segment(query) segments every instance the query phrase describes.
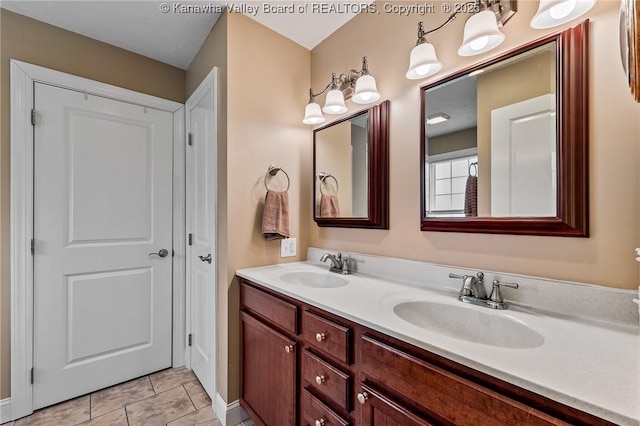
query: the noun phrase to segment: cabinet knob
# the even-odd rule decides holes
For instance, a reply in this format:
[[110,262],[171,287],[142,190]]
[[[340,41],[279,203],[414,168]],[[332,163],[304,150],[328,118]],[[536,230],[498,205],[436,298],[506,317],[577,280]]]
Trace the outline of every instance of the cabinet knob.
[[293,353],[294,349],[294,346],[292,345],[285,345],[284,349],[286,353]]
[[326,424],[326,420],[324,418],[320,418],[320,419],[315,420],[315,426],[324,426]]
[[321,342],[326,339],[326,337],[325,333],[317,333],[315,337],[318,342]]
[[315,380],[318,385],[322,385],[325,381],[325,376],[323,375],[318,375],[320,376],[316,376]]
[[368,392],[357,393],[357,399],[360,404],[364,405],[368,399],[369,397],[370,396],[366,393]]

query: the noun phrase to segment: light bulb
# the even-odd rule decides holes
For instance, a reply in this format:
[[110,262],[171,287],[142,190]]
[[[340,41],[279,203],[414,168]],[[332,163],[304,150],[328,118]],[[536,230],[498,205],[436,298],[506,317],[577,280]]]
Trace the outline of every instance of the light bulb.
[[420,76],[426,76],[429,72],[431,68],[431,65],[423,65],[421,66],[420,66],[415,69],[415,73]]
[[480,50],[486,47],[488,43],[489,39],[488,36],[482,36],[470,42],[470,45],[471,49],[476,50]]
[[558,20],[562,19],[566,17],[573,12],[576,6],[576,0],[567,0],[557,5],[552,7],[549,11],[550,16],[554,19]]
[[342,109],[338,106],[331,106],[328,108],[332,111],[331,112],[337,113]]
[[371,100],[372,96],[372,93],[368,92],[364,92],[360,94],[360,98],[364,101],[368,101]]

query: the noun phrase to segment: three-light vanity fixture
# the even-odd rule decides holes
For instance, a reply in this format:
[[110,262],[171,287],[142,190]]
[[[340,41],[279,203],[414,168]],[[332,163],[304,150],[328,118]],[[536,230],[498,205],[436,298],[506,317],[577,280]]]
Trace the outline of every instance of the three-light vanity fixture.
[[[472,13],[465,23],[462,43],[457,51],[460,56],[471,56],[481,54],[496,48],[504,41],[505,36],[500,30],[516,12],[518,0],[472,0],[465,3],[457,3],[450,16],[438,27],[425,32],[422,21],[418,23],[418,37],[416,45],[411,51],[409,68],[405,76],[409,79],[419,79],[429,77],[441,71],[443,65],[437,58],[435,47],[427,41],[425,36],[439,30],[455,19],[461,13]],[[318,93],[309,90],[309,102],[306,107],[303,123],[314,125],[326,122],[323,112],[327,114],[342,114],[348,110],[344,100],[351,98],[355,104],[368,104],[376,102],[381,96],[377,89],[375,78],[369,74],[367,59],[363,56],[362,69],[358,71],[353,69],[346,74],[332,74],[331,80],[323,90]],[[582,15],[592,8],[596,0],[540,0],[538,10],[529,25],[535,29],[545,29],[566,23]],[[329,89],[322,109],[314,98],[323,94]]]
[[[361,104],[368,104],[376,102],[381,96],[377,89],[376,81],[369,73],[367,59],[363,56],[362,67],[360,71],[352,69],[346,74],[337,75],[333,72],[331,80],[321,92],[314,94],[312,89],[309,90],[309,102],[305,109],[304,124],[319,124],[324,122],[325,118],[322,113],[331,114],[341,114],[347,111],[345,100],[351,98],[354,103]],[[329,89],[330,89],[326,96],[324,107],[321,109],[319,104],[315,102],[315,97],[324,94]]]
[[[437,58],[434,46],[426,41],[425,36],[442,28],[452,21],[461,13],[473,13],[468,19],[465,24],[462,43],[458,50],[459,56],[471,56],[481,54],[493,49],[501,44],[506,39],[500,29],[516,12],[517,0],[475,0],[458,4],[451,14],[444,23],[437,27],[428,31],[424,30],[422,21],[418,25],[418,40],[410,55],[410,65],[405,77],[409,79],[419,79],[428,77],[437,73],[442,69],[442,65]],[[538,10],[529,25],[535,29],[542,29],[561,25],[580,16],[588,11],[595,4],[595,0],[540,0]]]

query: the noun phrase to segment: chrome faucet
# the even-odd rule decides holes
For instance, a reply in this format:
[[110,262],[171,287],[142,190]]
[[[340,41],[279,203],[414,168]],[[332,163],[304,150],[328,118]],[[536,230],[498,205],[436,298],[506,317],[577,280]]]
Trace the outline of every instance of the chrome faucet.
[[449,278],[462,279],[463,283],[462,287],[458,295],[458,300],[463,302],[485,307],[502,310],[508,307],[501,294],[500,287],[505,286],[516,289],[520,286],[516,283],[499,282],[496,278],[493,282],[491,294],[487,297],[486,290],[484,284],[484,274],[478,271],[477,276],[469,275],[462,276],[450,273]]
[[348,256],[342,256],[342,253],[338,252],[335,256],[326,252],[320,259],[321,262],[331,261],[330,272],[340,273],[344,275],[352,274],[349,263],[352,259]]

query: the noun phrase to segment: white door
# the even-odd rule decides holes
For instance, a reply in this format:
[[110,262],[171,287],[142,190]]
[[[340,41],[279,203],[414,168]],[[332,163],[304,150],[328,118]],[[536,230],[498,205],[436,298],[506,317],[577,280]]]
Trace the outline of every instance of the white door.
[[216,71],[215,68],[186,102],[186,119],[188,136],[187,155],[187,229],[190,243],[187,248],[187,290],[190,307],[190,323],[191,367],[210,397],[214,399],[216,395],[216,308],[217,304],[216,289],[216,238],[217,214],[216,210],[217,160],[216,97]]
[[34,231],[35,243],[34,266],[34,365],[33,408],[36,409],[171,366],[172,307],[172,114],[43,84],[35,83],[35,107],[38,119],[34,131]]
[[557,170],[556,163],[556,103],[554,94],[547,94],[493,110],[491,118],[491,216],[553,217],[557,216],[556,201]]

